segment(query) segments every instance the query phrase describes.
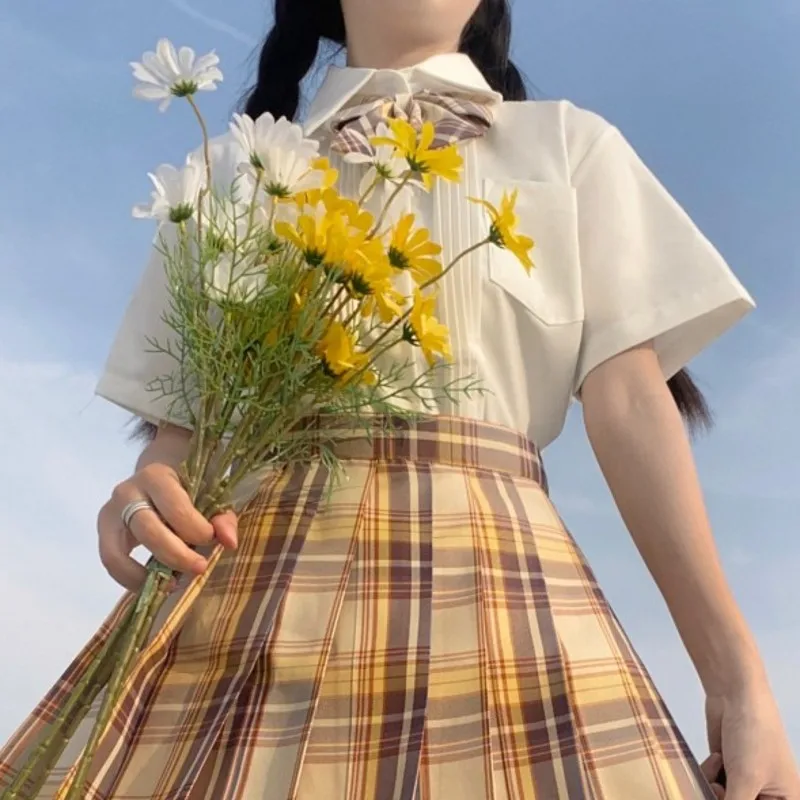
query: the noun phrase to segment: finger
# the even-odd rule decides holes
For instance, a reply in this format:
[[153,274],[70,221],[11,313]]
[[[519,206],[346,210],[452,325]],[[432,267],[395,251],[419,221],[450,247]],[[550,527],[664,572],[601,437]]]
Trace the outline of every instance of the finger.
[[136,475],[136,484],[152,502],[165,524],[182,540],[191,545],[203,545],[211,543],[214,537],[214,528],[193,505],[189,496],[183,487],[175,471],[162,465],[152,465]]
[[712,784],[711,787],[715,797],[718,800],[726,800],[726,794],[724,788],[718,784]]
[[211,524],[213,528],[215,537],[219,543],[228,548],[235,549],[238,545],[238,519],[236,514],[232,511],[228,511],[217,515],[211,519]]
[[760,784],[752,779],[735,775],[729,775],[728,783],[725,795],[726,800],[753,800],[759,796]]
[[99,552],[101,562],[111,577],[118,583],[130,591],[137,591],[145,581],[147,570],[130,555],[136,543],[130,535],[124,528],[119,517],[108,503],[100,511],[97,524]]
[[704,760],[700,766],[703,774],[709,783],[713,782],[718,776],[723,764],[721,753],[713,753]]
[[207,560],[194,551],[171,530],[164,523],[158,514],[154,510],[145,509],[135,514],[129,525],[130,531],[137,541],[153,554],[158,561],[176,571],[200,574],[206,570]]

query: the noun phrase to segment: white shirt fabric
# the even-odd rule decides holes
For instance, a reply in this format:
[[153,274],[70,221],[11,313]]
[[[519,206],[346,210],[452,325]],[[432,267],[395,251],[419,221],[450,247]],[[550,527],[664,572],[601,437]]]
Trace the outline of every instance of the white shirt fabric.
[[[473,195],[498,203],[505,190],[517,189],[521,231],[535,238],[534,267],[529,277],[509,251],[486,247],[460,264],[444,279],[439,292],[439,316],[449,326],[455,363],[445,371],[447,379],[476,378],[486,392],[461,399],[456,407],[446,401],[438,404],[438,413],[454,413],[508,426],[522,432],[543,448],[560,433],[570,401],[576,396],[586,375],[606,359],[651,339],[668,378],[751,309],[755,303],[711,244],[643,163],[617,129],[597,115],[565,102],[503,102],[466,55],[440,55],[403,71],[331,67],[310,108],[305,130],[318,139],[325,154],[333,114],[368,97],[426,90],[466,93],[493,106],[496,121],[485,137],[461,145],[464,162],[463,180],[458,185],[438,181],[430,194],[419,193],[410,201],[419,221],[444,248],[444,263],[488,233],[486,212],[466,198]],[[163,339],[170,337],[161,319],[167,300],[161,260],[155,251],[122,322],[96,393],[146,419],[156,421],[168,418],[168,402],[146,388],[153,380],[172,371],[174,363],[149,351],[148,338]],[[339,191],[354,197],[367,166],[346,163],[335,155],[332,164],[340,169]],[[213,141],[214,166],[224,173],[243,157],[228,134]]]

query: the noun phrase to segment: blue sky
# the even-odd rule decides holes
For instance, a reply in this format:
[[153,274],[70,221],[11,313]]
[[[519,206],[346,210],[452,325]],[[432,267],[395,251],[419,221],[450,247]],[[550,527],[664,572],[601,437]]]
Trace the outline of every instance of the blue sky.
[[[165,161],[177,162],[197,140],[193,122],[182,108],[161,117],[152,106],[132,101],[128,64],[163,35],[203,52],[217,48],[226,74],[224,89],[203,101],[211,127],[220,132],[248,79],[252,49],[268,21],[261,0],[231,0],[224,5],[206,0],[87,0],[75,5],[29,0],[0,8],[0,176],[0,277],[0,505],[3,509],[0,636],[7,656],[0,664],[0,740],[10,733],[106,613],[118,593],[96,559],[94,519],[111,486],[129,473],[136,452],[125,440],[125,415],[92,396],[93,385],[113,332],[144,263],[153,229],[130,219],[129,207],[149,194],[145,172]],[[759,302],[759,309],[693,364],[717,412],[718,428],[697,444],[697,456],[722,556],[739,599],[758,637],[796,750],[800,753],[800,692],[794,679],[800,663],[800,469],[800,430],[796,419],[800,389],[800,247],[795,233],[800,222],[800,51],[800,11],[793,0],[675,0],[669,3],[643,3],[632,0],[539,0],[517,4],[515,37],[518,60],[541,98],[566,98],[599,112],[618,125],[727,258]],[[574,415],[562,438],[546,453],[555,499],[697,753],[704,752],[701,690],[667,613],[623,529]]]

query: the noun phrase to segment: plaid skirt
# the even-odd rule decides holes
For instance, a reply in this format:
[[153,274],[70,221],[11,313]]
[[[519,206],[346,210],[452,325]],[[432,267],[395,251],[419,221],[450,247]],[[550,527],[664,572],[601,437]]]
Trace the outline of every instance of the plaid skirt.
[[[171,595],[127,684],[91,770],[87,800],[623,800],[697,800],[714,796],[580,552],[549,500],[537,450],[518,433],[466,419],[438,418],[341,443],[338,455],[346,461],[347,479],[330,495],[325,494],[328,475],[322,463],[269,476],[243,514],[237,551],[213,550],[210,568]],[[0,754],[0,787],[7,785],[130,602],[122,602]],[[38,798],[61,798],[96,711],[95,706]]]

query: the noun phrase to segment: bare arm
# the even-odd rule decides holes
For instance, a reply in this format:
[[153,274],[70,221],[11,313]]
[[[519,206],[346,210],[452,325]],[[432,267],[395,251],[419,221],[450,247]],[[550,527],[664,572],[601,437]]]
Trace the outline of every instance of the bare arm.
[[622,354],[597,367],[584,381],[582,392],[586,430],[600,466],[624,520],[639,551],[662,594],[708,695],[722,695],[765,680],[762,663],[752,636],[738,608],[722,570],[705,509],[688,439],[681,418],[666,386],[656,355],[650,344]]
[[191,436],[191,432],[183,428],[172,425],[164,425],[159,427],[153,439],[149,442],[140,455],[136,465],[136,472],[151,464],[164,464],[176,469],[188,456]]

